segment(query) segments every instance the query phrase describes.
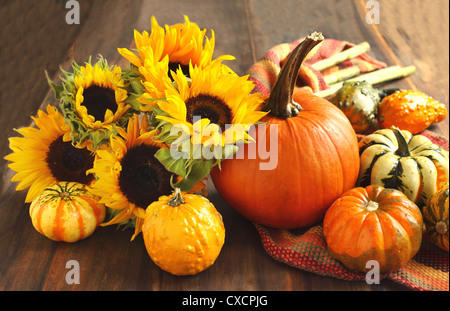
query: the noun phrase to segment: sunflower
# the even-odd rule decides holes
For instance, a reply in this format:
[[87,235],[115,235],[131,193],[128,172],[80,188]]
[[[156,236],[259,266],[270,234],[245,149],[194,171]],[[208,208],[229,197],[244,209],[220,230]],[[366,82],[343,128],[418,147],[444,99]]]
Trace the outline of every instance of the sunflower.
[[202,69],[190,65],[190,78],[187,78],[179,69],[173,76],[176,86],[166,84],[165,100],[158,101],[158,107],[162,113],[156,112],[155,118],[167,123],[188,128],[193,143],[210,144],[214,146],[222,146],[245,142],[249,139],[247,132],[249,128],[268,113],[259,111],[264,98],[258,93],[251,93],[254,87],[253,83],[248,80],[248,76],[240,77],[234,74],[225,74],[221,63],[215,63]]
[[57,111],[55,107],[48,105],[46,109],[47,113],[39,109],[37,118],[32,117],[37,127],[27,127],[16,130],[24,137],[14,137],[10,138],[10,148],[13,152],[5,157],[5,159],[12,162],[8,166],[13,170],[17,172],[12,179],[13,182],[20,182],[16,189],[20,191],[29,187],[25,202],[31,202],[35,198],[48,186],[61,181],[70,181],[82,183],[87,185],[91,184],[94,179],[93,174],[87,174],[87,171],[92,168],[94,157],[90,151],[85,148],[77,148],[72,145],[70,137],[70,128],[64,121],[63,115]]
[[[163,28],[159,26],[154,16],[151,17],[151,33],[144,31],[141,33],[135,30],[134,35],[137,55],[128,49],[118,48],[119,53],[131,63],[135,81],[139,82],[141,89],[135,88],[137,100],[143,105],[142,110],[151,110],[152,107],[156,107],[155,99],[164,98],[165,84],[171,81],[171,77],[170,72],[180,68],[185,75],[189,76],[189,64],[203,68],[213,62],[220,62],[224,60],[231,60],[235,57],[228,55],[223,55],[213,60],[215,41],[214,31],[212,30],[211,40],[206,35],[206,29],[201,30],[197,24],[190,22],[186,15],[184,24],[178,24],[170,26],[167,25]],[[146,94],[142,94],[144,88]],[[128,76],[132,77],[133,73]]]
[[109,67],[106,60],[101,57],[93,67],[89,60],[84,67],[72,62],[73,73],[63,72],[65,76],[62,85],[57,85],[53,82],[49,81],[55,92],[55,97],[61,100],[61,107],[66,121],[71,127],[71,137],[74,143],[80,146],[88,146],[91,150],[96,150],[104,144],[108,142],[111,135],[117,134],[117,128],[126,127],[129,117],[136,111],[130,104],[124,103],[129,94],[125,89],[125,82],[122,78],[122,69],[118,66]]
[[[115,211],[113,219],[101,225],[121,224],[131,219],[135,219],[135,232],[131,239],[133,240],[141,230],[142,224],[145,217],[145,210],[149,204],[157,200],[163,195],[169,195],[173,189],[171,185],[172,173],[166,170],[164,166],[154,157],[155,153],[162,148],[168,148],[165,144],[156,142],[152,139],[156,134],[155,130],[149,132],[147,123],[145,118],[140,119],[139,115],[135,115],[129,122],[126,130],[118,129],[118,136],[110,136],[110,149],[97,150],[92,172],[96,175],[97,181],[91,186],[91,191],[101,198],[100,202],[105,204],[109,208]],[[192,191],[203,190],[204,184],[200,181]]]

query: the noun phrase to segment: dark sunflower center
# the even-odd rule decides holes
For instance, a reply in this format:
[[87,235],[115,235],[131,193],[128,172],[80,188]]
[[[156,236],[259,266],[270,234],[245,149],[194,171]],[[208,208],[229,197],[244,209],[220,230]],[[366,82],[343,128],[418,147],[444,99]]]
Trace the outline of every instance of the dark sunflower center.
[[195,97],[189,98],[186,103],[187,111],[187,121],[194,123],[194,117],[204,118],[208,118],[212,123],[218,124],[223,132],[226,128],[226,124],[231,124],[232,120],[232,114],[231,110],[224,101],[217,97],[206,94],[200,94]]
[[96,121],[104,121],[104,116],[107,109],[111,110],[114,114],[117,110],[118,106],[115,99],[115,93],[112,89],[95,85],[91,85],[91,86],[84,90],[83,93],[84,100],[82,104],[87,108],[88,114],[94,117]]
[[159,187],[159,181],[157,171],[149,165],[142,165],[137,168],[136,179],[136,180],[139,184],[143,188],[150,190],[158,189]]
[[168,74],[169,76],[172,80],[173,81],[172,77],[170,73],[170,71],[174,71],[175,72],[180,68],[185,76],[190,77],[189,69],[189,65],[185,65],[178,62],[169,62],[169,67]]
[[63,142],[62,135],[50,144],[46,159],[46,162],[53,176],[58,181],[78,182],[84,184],[89,184],[94,178],[93,174],[86,175],[86,171],[93,167],[94,156],[85,148],[82,149],[74,147],[70,142]]
[[119,187],[122,193],[127,197],[128,201],[142,208],[147,208],[148,205],[157,200],[162,195],[169,195],[171,191],[170,181],[171,173],[167,171],[164,167],[154,156],[158,148],[153,146],[143,144],[129,149],[121,162],[122,170],[119,179]]

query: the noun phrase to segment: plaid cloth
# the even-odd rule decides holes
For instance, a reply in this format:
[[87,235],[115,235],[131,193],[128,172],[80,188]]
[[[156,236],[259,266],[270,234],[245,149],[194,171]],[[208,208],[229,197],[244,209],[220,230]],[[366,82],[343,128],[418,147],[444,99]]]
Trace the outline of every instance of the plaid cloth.
[[[268,254],[276,260],[297,268],[320,275],[351,281],[365,281],[365,275],[351,270],[332,257],[328,251],[321,224],[306,229],[290,230],[273,229],[254,223],[260,236],[264,247]],[[403,268],[380,276],[380,279],[388,278],[411,289],[426,291],[449,291],[449,260],[448,253],[440,249],[428,241],[425,234],[421,248],[414,258]],[[385,67],[385,64],[374,59],[365,54],[327,69],[320,73],[310,67],[313,63],[352,46],[352,43],[326,39],[317,49],[313,50],[303,64],[299,72],[299,79],[303,85],[296,91],[314,92],[328,88],[323,79],[323,75],[352,66],[359,66],[361,73]],[[298,40],[288,44],[278,45],[269,50],[262,59],[252,66],[249,71],[250,79],[255,83],[257,92],[264,94],[269,94],[285,58],[294,47],[302,41]],[[432,142],[441,146],[448,151],[450,143],[445,138],[429,131],[425,131],[420,134],[428,137]]]
[[[352,59],[348,60],[319,72],[311,66],[316,62],[355,46],[353,43],[331,39],[326,39],[312,50],[303,62],[299,72],[296,91],[315,92],[329,88],[323,77],[334,72],[354,66],[358,66],[361,73],[369,72],[378,69],[386,67],[385,63],[377,60],[364,53]],[[269,94],[272,86],[275,82],[278,75],[285,60],[288,55],[303,39],[299,39],[291,43],[286,43],[275,46],[266,52],[264,56],[249,69],[250,80],[254,82],[255,86],[254,91],[262,93],[264,95]]]

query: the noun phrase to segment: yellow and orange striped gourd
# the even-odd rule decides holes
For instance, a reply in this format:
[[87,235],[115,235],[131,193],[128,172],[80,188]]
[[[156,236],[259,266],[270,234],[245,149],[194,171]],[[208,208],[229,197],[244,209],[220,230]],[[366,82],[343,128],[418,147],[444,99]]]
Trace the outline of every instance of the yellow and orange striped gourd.
[[101,222],[103,222],[105,215],[105,206],[98,202],[98,198],[87,190],[85,185],[74,182],[61,182],[46,188],[31,204],[29,210],[33,225],[36,230],[53,241],[75,242],[91,235]]

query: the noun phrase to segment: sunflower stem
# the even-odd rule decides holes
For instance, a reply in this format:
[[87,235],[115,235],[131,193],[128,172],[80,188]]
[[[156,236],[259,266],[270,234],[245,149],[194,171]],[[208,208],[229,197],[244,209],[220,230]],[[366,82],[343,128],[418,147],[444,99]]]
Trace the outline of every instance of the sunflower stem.
[[315,32],[308,36],[289,54],[285,63],[279,74],[268,99],[267,99],[263,108],[264,111],[269,111],[272,116],[285,119],[298,115],[299,111],[303,108],[293,100],[294,89],[301,64],[309,52],[324,39],[323,34]]
[[173,195],[169,201],[168,200],[168,205],[173,206],[171,207],[176,207],[180,205],[180,204],[184,204],[185,202],[182,196],[180,188],[175,188]]

